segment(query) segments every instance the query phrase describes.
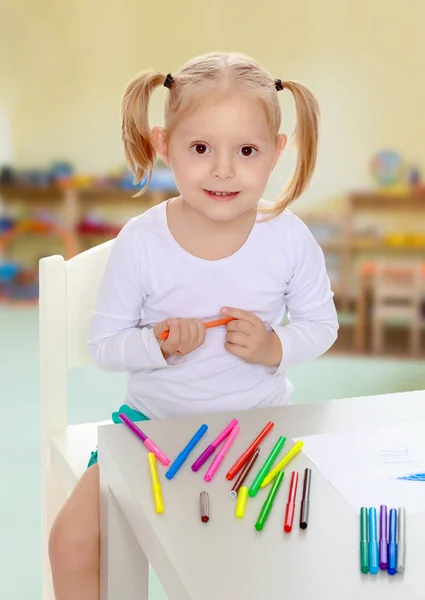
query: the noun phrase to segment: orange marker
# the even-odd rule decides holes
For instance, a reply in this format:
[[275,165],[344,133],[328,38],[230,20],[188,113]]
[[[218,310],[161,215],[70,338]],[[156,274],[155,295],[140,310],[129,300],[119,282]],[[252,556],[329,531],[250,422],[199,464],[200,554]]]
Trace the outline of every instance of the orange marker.
[[[234,320],[235,320],[235,318],[227,317],[228,318],[224,318],[204,323],[207,329],[226,325],[230,322]],[[160,339],[165,341],[168,337],[169,335],[169,331],[165,331],[160,334]]]

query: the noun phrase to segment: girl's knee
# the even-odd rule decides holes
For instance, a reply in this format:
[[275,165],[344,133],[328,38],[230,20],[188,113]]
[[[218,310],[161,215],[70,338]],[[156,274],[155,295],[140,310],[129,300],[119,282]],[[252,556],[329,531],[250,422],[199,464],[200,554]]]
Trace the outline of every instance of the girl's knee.
[[99,545],[98,527],[90,525],[75,517],[72,512],[67,510],[66,505],[56,519],[51,530],[49,540],[49,553],[52,569],[55,570],[77,571],[83,568],[86,569],[96,566],[98,561]]

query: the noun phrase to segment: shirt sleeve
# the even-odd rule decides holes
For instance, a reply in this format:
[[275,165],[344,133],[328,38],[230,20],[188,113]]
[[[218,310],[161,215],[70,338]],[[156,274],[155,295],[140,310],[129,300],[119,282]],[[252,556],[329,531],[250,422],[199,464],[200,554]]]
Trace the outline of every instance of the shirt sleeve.
[[89,350],[94,363],[107,371],[129,371],[157,369],[168,365],[156,340],[152,328],[139,326],[146,297],[144,286],[145,277],[144,272],[146,265],[140,231],[134,219],[128,222],[114,240],[98,292],[95,308],[91,316],[89,340]]
[[323,251],[305,224],[295,216],[296,222],[292,237],[291,244],[293,251],[293,268],[287,291],[285,295],[289,324],[285,325],[272,325],[272,328],[280,338],[283,352],[282,360],[276,372],[285,371],[289,368],[314,359],[326,352],[334,343],[337,338],[339,325],[329,278],[327,274]]

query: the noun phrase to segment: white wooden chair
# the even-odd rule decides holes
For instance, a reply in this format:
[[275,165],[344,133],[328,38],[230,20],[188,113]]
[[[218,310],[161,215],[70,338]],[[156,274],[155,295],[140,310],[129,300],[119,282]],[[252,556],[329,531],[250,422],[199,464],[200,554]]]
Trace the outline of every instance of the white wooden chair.
[[89,318],[94,306],[98,288],[113,240],[81,253],[66,262],[60,255],[43,258],[40,263],[39,333],[41,414],[42,424],[42,485],[43,585],[43,600],[53,600],[53,594],[48,556],[48,541],[50,529],[54,519],[75,484],[86,468],[90,453],[97,445],[97,427],[102,423],[89,423],[67,427],[67,370],[86,365],[91,362],[87,347]]

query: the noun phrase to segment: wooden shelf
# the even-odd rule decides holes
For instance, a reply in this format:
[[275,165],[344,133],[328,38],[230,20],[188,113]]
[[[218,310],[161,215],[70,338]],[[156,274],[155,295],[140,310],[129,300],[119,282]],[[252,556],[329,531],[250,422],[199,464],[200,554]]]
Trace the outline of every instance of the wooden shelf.
[[[126,202],[143,205],[154,203],[158,197],[159,198],[163,199],[165,191],[160,189],[156,190],[149,190],[142,195],[137,197],[132,197],[139,190],[135,189],[101,188],[98,188],[78,190],[79,199],[84,202],[103,202],[107,203],[114,202]],[[170,189],[169,195],[170,197],[176,192]]]
[[406,253],[413,252],[425,253],[425,245],[419,246],[413,246],[401,245],[399,246],[387,244],[385,241],[377,239],[358,239],[354,238],[345,242],[339,239],[331,240],[317,241],[324,251],[335,252],[343,252],[348,246],[351,251],[384,251]]
[[[39,207],[46,203],[53,209],[53,205],[61,214],[61,225],[73,241],[77,252],[81,251],[82,247],[93,246],[104,241],[115,237],[115,233],[78,232],[78,225],[84,218],[85,212],[101,205],[109,208],[115,205],[119,209],[130,206],[139,214],[174,195],[175,190],[149,189],[142,196],[133,197],[137,189],[123,189],[111,187],[79,188],[63,188],[52,186],[0,186],[0,196],[6,206],[19,202],[26,203],[30,206]],[[66,259],[71,257],[66,255]]]
[[399,246],[387,244],[385,241],[380,240],[352,239],[350,242],[350,246],[352,250],[361,251],[366,250],[377,251],[387,251],[396,253],[399,252],[407,253],[410,252],[414,253],[416,252],[425,253],[425,246],[413,246],[401,245]]
[[47,187],[41,186],[35,186],[31,187],[30,186],[0,186],[0,194],[6,201],[15,200],[28,202],[49,200],[50,201],[62,201],[66,190],[56,187],[51,186]]
[[415,209],[425,211],[425,193],[413,192],[405,195],[376,192],[368,193],[354,193],[349,196],[349,202],[353,209],[389,209],[387,208],[403,210],[406,209],[410,210]]
[[[111,187],[81,188],[63,188],[52,186],[20,186],[0,186],[0,194],[6,201],[13,200],[31,201],[54,200],[60,201],[67,195],[71,193],[76,195],[83,201],[88,201],[92,200],[105,202],[116,201],[126,201],[143,204],[148,200],[158,197],[163,197],[166,191],[161,189],[154,189],[147,191],[141,196],[137,197],[133,197],[138,190],[137,188],[131,189],[124,189]],[[170,197],[176,191],[169,189]]]

